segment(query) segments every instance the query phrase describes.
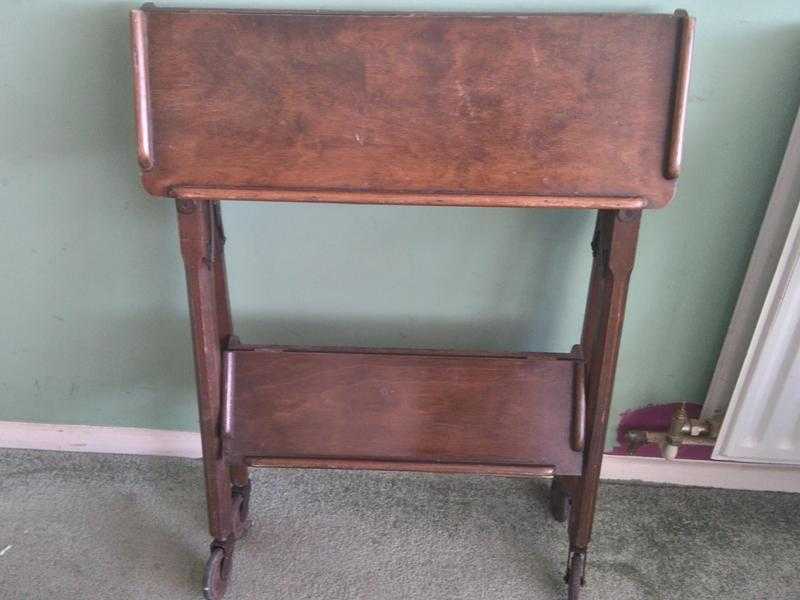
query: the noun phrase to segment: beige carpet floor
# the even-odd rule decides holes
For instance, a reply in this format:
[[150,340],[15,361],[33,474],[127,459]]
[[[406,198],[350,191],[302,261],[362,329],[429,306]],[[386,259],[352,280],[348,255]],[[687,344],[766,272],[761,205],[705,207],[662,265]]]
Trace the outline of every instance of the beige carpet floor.
[[[562,577],[567,550],[565,526],[552,521],[547,510],[548,482],[476,477],[322,471],[264,470],[254,473],[253,529],[236,551],[235,580],[226,598],[244,600],[554,600],[566,597]],[[0,598],[17,600],[198,599],[208,543],[200,463],[179,459],[0,450]],[[584,597],[588,600],[763,600],[800,600],[800,495],[745,492],[605,483],[602,487]]]

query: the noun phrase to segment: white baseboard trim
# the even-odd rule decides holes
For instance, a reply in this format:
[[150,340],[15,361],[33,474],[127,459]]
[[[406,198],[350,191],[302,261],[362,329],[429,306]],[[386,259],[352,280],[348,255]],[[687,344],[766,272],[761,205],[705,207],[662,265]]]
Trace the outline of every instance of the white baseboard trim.
[[170,430],[160,430],[140,428],[52,424],[6,421],[0,421],[0,448],[7,448],[100,453],[147,455],[198,458],[202,456],[199,433]]
[[[0,448],[7,448],[102,453],[146,455],[197,458],[201,456],[200,434],[193,432],[120,427],[45,424],[24,422],[0,421]],[[603,460],[602,479],[703,487],[800,493],[800,467],[714,461],[686,460],[667,461],[663,459],[614,455],[607,455]]]
[[800,467],[780,465],[680,459],[670,461],[660,458],[613,455],[605,455],[603,462],[601,477],[608,480],[639,481],[650,483],[730,489],[800,493]]

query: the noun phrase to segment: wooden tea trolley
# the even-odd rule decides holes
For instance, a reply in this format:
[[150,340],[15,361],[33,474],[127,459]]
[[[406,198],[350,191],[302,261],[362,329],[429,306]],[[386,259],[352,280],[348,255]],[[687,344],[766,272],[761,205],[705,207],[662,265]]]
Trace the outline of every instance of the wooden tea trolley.
[[[284,467],[401,470],[528,477],[552,476],[551,508],[556,519],[569,521],[568,590],[574,600],[583,584],[627,291],[643,209],[663,207],[671,200],[679,173],[694,21],[682,10],[672,15],[586,14],[401,14],[165,9],[147,5],[131,13],[138,154],[147,192],[175,199],[189,293],[210,532],[213,538],[203,586],[207,599],[221,599],[230,580],[235,543],[248,529],[249,467]],[[226,282],[220,203],[234,200],[583,209],[597,211],[593,264],[581,341],[568,353],[497,353],[244,345],[234,336]]]

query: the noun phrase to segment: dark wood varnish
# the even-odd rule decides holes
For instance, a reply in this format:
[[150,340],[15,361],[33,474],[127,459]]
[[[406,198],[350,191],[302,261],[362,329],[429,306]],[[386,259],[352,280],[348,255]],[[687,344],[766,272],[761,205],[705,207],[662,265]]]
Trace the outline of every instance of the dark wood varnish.
[[[573,388],[573,395],[572,435],[571,439],[572,449],[577,452],[582,452],[585,446],[586,432],[586,402],[585,385],[586,381],[585,376],[584,362],[581,356],[581,360],[574,361]],[[577,345],[576,348],[581,349]]]
[[633,269],[641,216],[641,211],[622,212],[599,211],[593,245],[594,257],[582,339],[582,346],[587,365],[587,420],[588,442],[584,449],[584,467],[573,502],[574,508],[570,525],[570,542],[573,549],[586,550],[590,541],[612,395],[630,278]]
[[[250,490],[248,467],[408,470],[528,477],[554,475],[550,507],[557,520],[569,520],[568,598],[576,600],[584,580],[627,294],[643,209],[663,206],[670,201],[681,165],[694,22],[683,10],[671,15],[537,15],[298,13],[257,11],[161,9],[149,5],[131,14],[138,157],[147,191],[175,198],[189,296],[210,533],[214,538],[205,573],[205,598],[219,600],[228,586],[235,544],[247,531]],[[425,350],[281,347],[242,344],[234,334],[227,287],[220,202],[229,200],[597,209],[592,271],[581,339],[570,354],[502,354]]]
[[497,194],[446,194],[442,193],[380,192],[314,190],[278,190],[259,188],[173,186],[169,193],[175,197],[188,200],[217,200],[272,201],[314,203],[367,204],[487,207],[546,208],[593,209],[641,209],[647,207],[647,201],[637,197],[509,195]]
[[138,158],[141,168],[146,171],[153,168],[153,147],[149,81],[149,72],[147,29],[147,23],[145,11],[132,11],[130,21],[132,46],[133,85],[135,102],[134,106],[136,118],[138,149]]
[[[684,17],[672,15],[538,15],[311,13],[150,9],[134,12],[134,55],[149,59],[136,73],[140,145],[144,185],[153,195],[191,197],[235,198],[264,200],[416,203],[517,206],[557,205],[614,209],[664,206],[671,199],[678,167],[685,93],[681,81],[688,81]],[[639,201],[638,205],[614,206],[607,199]],[[538,196],[550,199],[546,205],[530,200]],[[676,83],[675,72],[687,74]]]
[[387,468],[398,463],[441,463],[554,468],[558,473],[579,475],[582,463],[581,453],[572,450],[570,436],[573,413],[574,358],[532,354],[520,357],[455,356],[349,351],[330,352],[268,350],[232,350],[235,398],[225,422],[229,456],[379,461]]
[[548,466],[513,464],[506,465],[469,463],[422,462],[402,461],[384,461],[360,459],[300,458],[270,458],[260,457],[246,460],[247,464],[254,467],[271,468],[297,468],[320,469],[397,471],[411,471],[435,474],[464,474],[527,478],[536,477],[547,477],[555,474],[555,467]]
[[216,233],[215,212],[213,203],[187,204],[177,201],[180,246],[185,268],[192,332],[204,467],[209,525],[212,536],[217,539],[225,540],[232,531],[231,510],[231,474],[229,464],[222,455],[222,441],[219,435],[219,426],[222,413],[222,374],[221,369],[224,327],[227,306],[219,301],[228,295],[221,287],[225,280],[212,268],[222,260],[220,249],[214,242]]
[[683,150],[685,119],[688,100],[692,51],[695,25],[695,21],[684,10],[679,10],[674,14],[681,19],[679,48],[680,53],[677,68],[673,108],[674,112],[673,116],[669,156],[669,162],[667,168],[667,177],[673,179],[677,178],[680,172]]

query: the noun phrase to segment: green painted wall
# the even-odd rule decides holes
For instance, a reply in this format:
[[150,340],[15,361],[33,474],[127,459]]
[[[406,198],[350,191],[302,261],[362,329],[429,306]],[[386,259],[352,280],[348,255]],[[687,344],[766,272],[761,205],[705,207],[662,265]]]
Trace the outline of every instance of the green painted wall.
[[[0,195],[0,266],[0,419],[194,429],[196,421],[185,294],[171,202],[146,197],[139,187],[132,122],[127,13],[130,3],[96,0],[38,1],[0,3]],[[242,204],[226,207],[233,302],[243,340],[292,343],[567,350],[577,339],[587,285],[591,214],[497,209],[364,207]],[[749,2],[681,1],[699,19],[683,175],[676,200],[667,210],[646,215],[641,248],[632,286],[613,413],[652,403],[702,401],[800,99],[800,4],[795,1]],[[677,6],[663,2],[518,2],[498,0],[276,2],[198,0],[195,4],[281,7],[537,11],[638,10],[670,12]]]

